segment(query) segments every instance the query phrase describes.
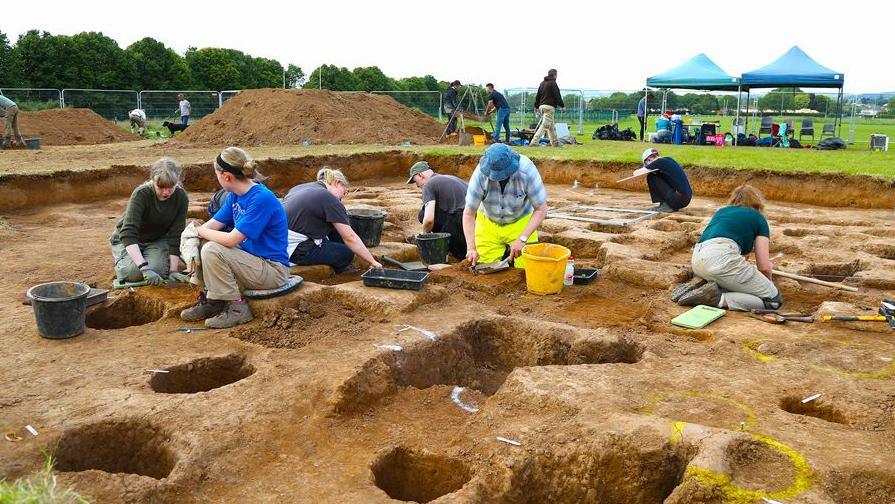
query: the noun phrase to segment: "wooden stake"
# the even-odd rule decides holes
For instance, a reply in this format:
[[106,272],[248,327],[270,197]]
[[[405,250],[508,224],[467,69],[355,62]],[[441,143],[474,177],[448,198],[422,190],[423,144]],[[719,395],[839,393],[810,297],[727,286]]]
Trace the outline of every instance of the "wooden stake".
[[791,273],[781,271],[774,269],[776,270],[772,270],[773,275],[796,280],[802,282],[810,283],[843,290],[851,292],[859,292],[858,288],[838,283],[824,281],[813,278]]

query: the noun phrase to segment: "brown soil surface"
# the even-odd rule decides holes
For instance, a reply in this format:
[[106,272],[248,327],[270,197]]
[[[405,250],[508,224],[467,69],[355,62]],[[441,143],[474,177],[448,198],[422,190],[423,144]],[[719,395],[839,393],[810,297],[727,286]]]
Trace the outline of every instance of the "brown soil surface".
[[89,145],[96,144],[104,144],[139,140],[139,137],[123,129],[113,122],[108,120],[88,109],[51,109],[33,112],[20,112],[20,124],[23,136],[27,138],[40,138],[42,146]]
[[394,145],[409,141],[415,144],[432,144],[437,142],[444,127],[429,116],[399,103],[391,97],[383,95],[311,90],[259,89],[244,91],[227,101],[222,108],[198,121],[171,143],[178,144],[200,144],[249,146],[279,144],[298,144],[304,142],[342,144],[381,144]]
[[[280,298],[250,302],[256,320],[235,329],[182,332],[178,312],[197,296],[188,286],[113,291],[108,302],[88,309],[86,333],[67,340],[46,340],[37,335],[32,308],[21,304],[26,289],[38,283],[69,278],[108,288],[113,273],[107,240],[133,186],[146,176],[135,164],[112,169],[52,175],[11,175],[21,206],[4,208],[0,226],[0,346],[0,428],[25,438],[17,443],[0,440],[0,478],[15,479],[41,467],[43,449],[57,450],[59,481],[100,502],[381,502],[408,501],[524,503],[559,502],[701,504],[729,502],[744,494],[798,504],[884,503],[895,490],[895,453],[884,448],[895,442],[895,343],[885,322],[772,325],[732,312],[698,332],[674,327],[668,321],[685,310],[668,300],[668,288],[688,277],[689,249],[722,199],[699,195],[686,210],[618,228],[550,218],[542,226],[542,241],[569,245],[579,265],[600,268],[598,280],[549,297],[528,294],[521,270],[475,277],[459,265],[434,273],[420,292],[365,288],[354,273],[335,276],[324,267],[294,268],[307,279],[301,289]],[[891,221],[891,210],[819,207],[780,199],[767,205],[776,268],[803,273],[854,274],[844,281],[861,289],[852,293],[778,279],[787,309],[817,315],[836,307],[847,312],[870,312],[895,288],[892,259],[883,230]],[[383,207],[389,214],[377,254],[416,261],[416,249],[405,241],[418,231],[419,190],[401,180],[415,155],[392,153],[264,160],[274,191],[309,179],[321,162],[347,168],[355,190],[345,198],[347,207]],[[605,176],[604,168],[544,163],[551,205],[587,204],[632,208],[649,207],[646,193],[572,187],[563,176]],[[185,169],[193,213],[199,217],[213,190],[204,151],[186,150],[199,161]],[[468,174],[467,161],[444,167]],[[818,392],[824,397],[805,406],[800,400]]]

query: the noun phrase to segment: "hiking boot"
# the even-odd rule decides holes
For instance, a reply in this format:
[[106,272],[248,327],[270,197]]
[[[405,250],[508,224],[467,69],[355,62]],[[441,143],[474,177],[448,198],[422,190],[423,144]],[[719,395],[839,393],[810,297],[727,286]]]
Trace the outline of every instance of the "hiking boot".
[[180,316],[182,320],[190,322],[198,322],[217,315],[221,313],[226,307],[227,302],[220,300],[208,300],[204,291],[199,296],[199,300],[197,304],[181,311]]
[[771,309],[776,310],[783,306],[783,302],[782,293],[778,290],[777,295],[771,298],[762,298],[762,300],[766,309]]
[[661,202],[658,206],[655,207],[654,211],[658,212],[669,213],[675,212],[677,211],[665,202]]
[[720,288],[716,282],[709,281],[701,286],[691,290],[680,297],[677,302],[680,306],[690,306],[705,305],[713,307],[717,307],[721,299],[721,292]]
[[211,328],[220,329],[233,327],[250,321],[254,318],[248,304],[244,301],[228,301],[224,311],[214,317],[205,320],[205,326]]
[[682,296],[696,288],[700,287],[706,283],[706,280],[695,275],[689,282],[678,284],[670,291],[670,297],[673,302],[677,303]]

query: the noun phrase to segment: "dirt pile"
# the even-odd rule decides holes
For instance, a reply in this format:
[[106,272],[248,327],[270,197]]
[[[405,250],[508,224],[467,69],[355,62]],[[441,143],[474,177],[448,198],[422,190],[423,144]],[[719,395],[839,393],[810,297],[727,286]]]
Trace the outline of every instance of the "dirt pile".
[[52,109],[33,112],[20,112],[20,125],[22,133],[25,138],[41,138],[41,145],[88,145],[121,142],[139,140],[139,137],[123,129],[114,123],[88,109]]
[[435,144],[444,129],[436,120],[414,109],[402,105],[389,96],[361,93],[336,92],[320,90],[258,89],[244,91],[227,101],[221,109],[195,123],[173,142],[178,143],[251,146],[278,144],[294,144],[304,142],[344,144],[398,144],[409,141],[415,144]]

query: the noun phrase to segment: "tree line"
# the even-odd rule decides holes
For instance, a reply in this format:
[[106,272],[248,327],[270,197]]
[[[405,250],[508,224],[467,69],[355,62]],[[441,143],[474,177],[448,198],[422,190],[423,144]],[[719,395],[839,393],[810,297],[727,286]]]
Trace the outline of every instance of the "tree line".
[[[759,97],[758,106],[761,110],[772,110],[781,113],[801,109],[809,109],[824,113],[833,111],[835,100],[825,95],[804,92],[797,88],[777,88]],[[677,94],[672,91],[668,91],[666,109],[677,111],[686,111],[696,114],[713,114],[726,109],[736,109],[736,96],[718,96],[702,93]],[[618,92],[589,100],[588,107],[593,110],[611,109],[620,110],[636,110],[638,101],[643,97],[643,91],[630,93]],[[654,110],[661,106],[661,91],[653,91],[654,98],[649,103],[650,108]],[[740,105],[745,108],[746,103]]]

